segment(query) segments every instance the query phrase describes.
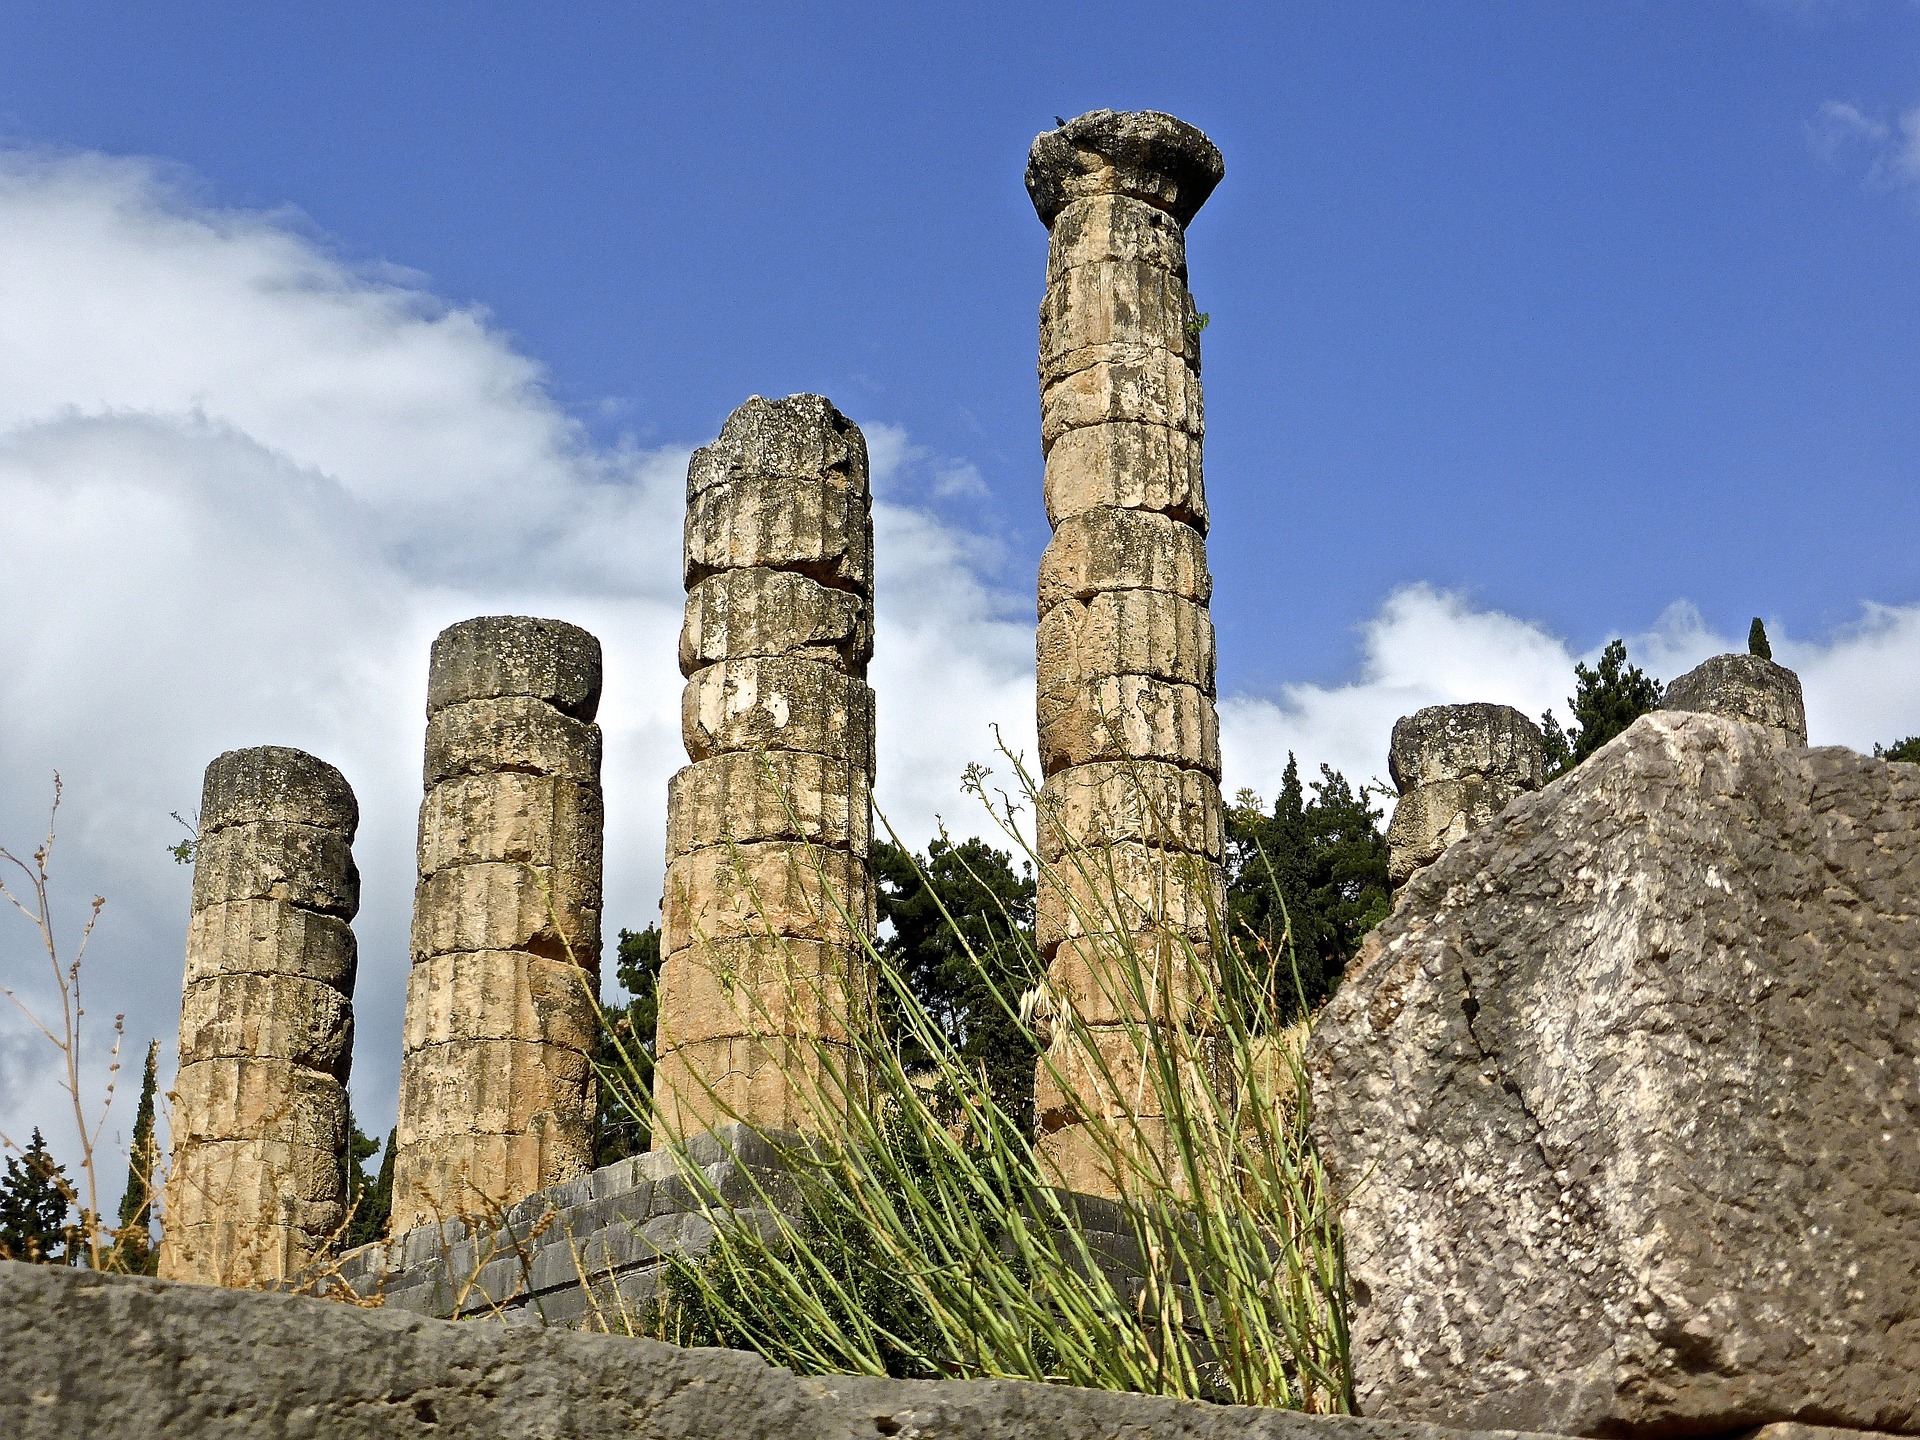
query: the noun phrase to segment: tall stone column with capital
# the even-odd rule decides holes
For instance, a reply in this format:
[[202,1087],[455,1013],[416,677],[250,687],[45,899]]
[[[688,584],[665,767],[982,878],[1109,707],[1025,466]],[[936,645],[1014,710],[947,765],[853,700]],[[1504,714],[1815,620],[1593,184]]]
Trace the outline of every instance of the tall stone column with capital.
[[336,768],[297,749],[261,747],[224,753],[206,767],[196,845],[177,1076],[172,1095],[172,1154],[158,1272],[164,1278],[247,1288],[298,1274],[346,1220],[345,1170],[356,948],[350,924],[359,906],[359,879],[351,850],[359,815],[353,791]]
[[802,394],[776,400],[751,397],[728,418],[716,443],[695,453],[688,471],[684,577],[688,593],[681,643],[683,735],[690,763],[670,783],[655,1079],[657,1148],[737,1119],[772,1130],[816,1131],[858,1091],[853,1039],[870,1014],[872,977],[865,950],[875,923],[870,861],[875,702],[864,677],[872,649],[872,528],[866,444],[860,431],[821,396]]
[[[1093,111],[1035,139],[1025,181],[1050,240],[1039,357],[1046,510],[1055,532],[1040,566],[1037,701],[1042,773],[1040,849],[1048,870],[1038,896],[1038,939],[1057,1004],[1071,1005],[1083,1024],[1059,1028],[1036,1077],[1041,1153],[1057,1183],[1086,1193],[1122,1194],[1127,1181],[1086,1131],[1096,1105],[1151,1149],[1165,1136],[1164,1117],[1140,1071],[1141,1026],[1163,1024],[1204,990],[1213,953],[1208,918],[1224,911],[1222,803],[1202,463],[1201,324],[1188,289],[1184,229],[1224,175],[1221,154],[1200,130],[1162,113]],[[1141,958],[1143,986],[1118,973],[1125,952]]]
[[588,632],[558,620],[485,616],[450,626],[434,642],[430,664],[424,783],[401,1072],[392,1232],[509,1203],[591,1171],[595,1091],[591,1057],[596,1032],[604,815],[600,778],[603,737],[594,721],[602,685],[601,644]]

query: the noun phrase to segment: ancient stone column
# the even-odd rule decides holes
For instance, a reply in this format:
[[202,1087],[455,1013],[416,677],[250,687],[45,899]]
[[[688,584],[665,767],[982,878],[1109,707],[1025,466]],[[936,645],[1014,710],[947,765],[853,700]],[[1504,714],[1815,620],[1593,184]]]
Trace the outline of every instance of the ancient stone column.
[[350,923],[359,906],[359,879],[351,849],[358,819],[355,796],[336,768],[298,749],[264,747],[223,753],[205,771],[196,850],[176,1083],[171,1096],[172,1157],[158,1266],[161,1277],[247,1287],[296,1275],[335,1234],[347,1218],[344,1179],[356,948]]
[[684,577],[688,592],[681,642],[683,736],[690,762],[670,782],[655,1089],[659,1107],[656,1148],[738,1119],[766,1128],[817,1132],[857,1085],[850,1042],[870,1010],[872,979],[862,942],[872,935],[874,898],[869,866],[875,703],[864,676],[872,648],[872,537],[867,454],[862,433],[821,396],[801,394],[778,401],[752,397],[728,418],[717,441],[692,457],[688,474]]
[[1666,710],[1701,712],[1766,728],[1783,746],[1804,747],[1807,743],[1807,729],[1801,683],[1795,672],[1770,660],[1749,654],[1729,653],[1713,657],[1669,684],[1662,706]]
[[[1184,229],[1224,175],[1221,154],[1199,130],[1165,114],[1094,111],[1035,139],[1026,171],[1027,189],[1050,236],[1046,295],[1039,314],[1044,503],[1055,533],[1040,564],[1037,659],[1039,747],[1043,773],[1038,939],[1056,1005],[1070,1005],[1087,1027],[1057,1026],[1036,1084],[1042,1155],[1058,1183],[1083,1192],[1117,1194],[1125,1182],[1084,1131],[1090,1107],[1138,1119],[1137,1140],[1153,1147],[1166,1128],[1152,1096],[1137,1083],[1139,1031],[1206,990],[1212,954],[1208,920],[1223,912],[1223,823],[1201,447],[1200,322],[1187,286]],[[1144,988],[1118,973],[1122,953],[1137,955],[1153,974]],[[1082,1077],[1063,1088],[1055,1072]]]
[[1514,797],[1544,784],[1543,736],[1538,726],[1518,710],[1500,704],[1472,703],[1426,707],[1394,724],[1388,766],[1400,794],[1388,831],[1390,879],[1397,885],[1463,837],[1487,826]]
[[486,616],[451,626],[432,648],[416,889],[404,1031],[392,1221],[394,1234],[438,1219],[502,1206],[591,1170],[595,1091],[591,1057],[596,1028],[604,820],[600,776],[602,737],[594,719],[601,691],[601,647],[595,636],[562,621]]

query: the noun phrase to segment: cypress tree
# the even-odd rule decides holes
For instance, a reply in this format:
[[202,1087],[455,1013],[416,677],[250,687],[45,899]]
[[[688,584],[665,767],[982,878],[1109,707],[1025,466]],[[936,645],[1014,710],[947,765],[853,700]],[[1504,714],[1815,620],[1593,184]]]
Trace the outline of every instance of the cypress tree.
[[[658,981],[662,960],[658,925],[637,932],[621,929],[617,943],[616,979],[632,998],[624,1006],[602,1005],[599,1012],[600,1032],[596,1039],[597,1097],[594,1165],[601,1167],[647,1151],[651,1133],[647,1118],[631,1109],[627,1095],[651,1093],[658,1010]],[[616,1085],[608,1075],[620,1071]]]
[[378,1176],[369,1182],[365,1176],[363,1161],[372,1154],[373,1142],[359,1132],[356,1125],[353,1132],[353,1152],[357,1159],[349,1180],[357,1179],[357,1185],[350,1194],[356,1202],[352,1219],[342,1241],[342,1248],[351,1249],[385,1238],[390,1218],[397,1131],[391,1129],[384,1145]]
[[1773,658],[1772,650],[1761,618],[1755,616],[1751,622],[1748,640],[1748,649],[1750,655],[1769,661]]
[[155,1181],[158,1173],[159,1157],[154,1134],[157,1084],[156,1072],[158,1039],[149,1042],[130,1148],[128,1177],[120,1205],[113,1251],[113,1268],[125,1273],[153,1275],[158,1257],[151,1242],[151,1224]]

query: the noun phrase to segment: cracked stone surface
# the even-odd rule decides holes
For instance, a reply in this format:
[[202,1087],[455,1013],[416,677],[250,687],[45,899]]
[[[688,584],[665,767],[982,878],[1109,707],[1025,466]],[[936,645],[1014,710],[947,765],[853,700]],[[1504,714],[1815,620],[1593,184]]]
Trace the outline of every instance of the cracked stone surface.
[[1665,710],[1643,718],[1568,776],[1516,802],[1411,879],[1316,1025],[1308,1048],[1319,1150],[1348,1198],[1343,1219],[1357,1304],[1352,1336],[1359,1396],[1367,1414],[1602,1435],[1708,1435],[1780,1420],[1910,1432],[1920,1425],[1920,946],[1920,770],[1837,749],[1785,749],[1760,726]]
[[393,1222],[395,1232],[481,1207],[502,1206],[591,1169],[593,1002],[598,990],[604,815],[600,783],[601,735],[594,718],[602,687],[601,644],[586,631],[565,622],[527,617],[480,617],[448,627],[435,641],[430,661],[425,762],[397,1130]]
[[872,650],[872,525],[865,439],[823,396],[798,395],[776,400],[752,397],[729,416],[716,443],[695,453],[688,469],[685,568],[688,596],[680,646],[683,737],[690,763],[670,781],[655,1086],[662,1113],[652,1141],[657,1149],[735,1119],[786,1129],[817,1131],[846,1100],[806,1078],[867,1021],[872,993],[860,944],[874,929],[870,864],[875,699],[864,678]]
[[359,880],[351,850],[359,813],[351,788],[336,768],[297,749],[261,747],[222,754],[205,771],[195,862],[176,1079],[171,1095],[172,1162],[166,1192],[167,1220],[158,1263],[163,1276],[212,1284],[259,1284],[295,1275],[329,1238],[345,1216],[341,1160],[345,1149],[356,955],[350,923],[358,908]]
[[[1039,567],[1036,705],[1044,789],[1038,826],[1050,871],[1039,878],[1037,943],[1050,964],[1051,1000],[1102,1024],[1151,1024],[1150,1006],[1126,1015],[1127,988],[1098,974],[1103,936],[1123,935],[1151,952],[1178,936],[1206,956],[1207,912],[1222,895],[1218,728],[1201,451],[1204,427],[1198,317],[1187,283],[1185,228],[1224,173],[1219,152],[1200,131],[1166,114],[1096,111],[1035,139],[1027,168],[1028,191],[1049,234],[1047,285],[1039,316],[1039,368],[1045,505],[1055,532]],[[1111,1197],[1119,1180],[1089,1164],[1082,1117],[1134,1113],[1158,1119],[1155,1102],[1091,1092],[1049,1097],[1042,1157],[1056,1181]],[[1099,1067],[1064,1054],[1057,1064],[1076,1076],[1100,1074]]]
[[1772,661],[1748,654],[1731,653],[1713,657],[1669,684],[1662,704],[1665,709],[1708,713],[1769,728],[1783,745],[1803,746],[1808,742],[1805,711],[1800,678],[1791,670]]

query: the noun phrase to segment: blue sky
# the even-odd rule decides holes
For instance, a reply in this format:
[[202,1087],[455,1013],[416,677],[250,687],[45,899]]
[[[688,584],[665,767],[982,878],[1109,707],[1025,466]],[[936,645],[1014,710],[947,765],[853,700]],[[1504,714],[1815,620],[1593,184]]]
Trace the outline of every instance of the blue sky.
[[[1442,700],[1563,706],[1574,662],[1617,634],[1663,679],[1739,642],[1756,613],[1805,682],[1813,741],[1863,747],[1920,731],[1920,5],[1860,0],[1069,7],[39,4],[0,0],[0,709],[0,845],[31,852],[56,767],[66,777],[61,903],[110,899],[94,945],[94,1014],[125,1013],[134,1040],[175,1030],[188,874],[166,857],[209,758],[235,745],[296,744],[341,765],[362,802],[355,1104],[370,1129],[389,1123],[397,1068],[427,647],[439,627],[477,613],[540,613],[582,622],[607,644],[608,933],[657,913],[666,781],[678,764],[679,531],[685,459],[749,393],[825,392],[865,426],[876,461],[880,803],[908,840],[983,827],[956,784],[966,762],[1032,744],[1033,579],[1043,542],[1034,347],[1046,241],[1020,183],[1032,135],[1090,107],[1166,108],[1210,132],[1228,175],[1191,230],[1192,283],[1203,311],[1225,784],[1272,794],[1288,754],[1379,778],[1393,719]],[[0,1010],[0,1135],[59,1113],[44,1044]],[[37,1004],[48,997],[21,929],[0,924],[0,973]]]
[[972,521],[1007,538],[1009,573],[1028,572],[1042,542],[1032,362],[1043,236],[1020,187],[1025,145],[1054,116],[1100,106],[1167,108],[1205,127],[1226,152],[1229,178],[1193,228],[1194,288],[1204,310],[1223,681],[1252,690],[1342,674],[1355,660],[1356,626],[1394,585],[1423,579],[1542,621],[1583,649],[1685,597],[1722,631],[1759,612],[1810,636],[1856,620],[1860,601],[1916,599],[1912,536],[1920,527],[1916,210],[1908,186],[1870,179],[1874,152],[1821,133],[1822,106],[1838,100],[1887,122],[1920,100],[1920,11],[1905,5],[1703,3],[1205,6],[1009,7],[336,5],[326,7],[7,5],[0,43],[0,134],[180,162],[224,205],[297,208],[346,255],[423,270],[441,295],[482,304],[550,374],[554,394],[603,433],[697,442],[747,393],[818,389],[978,468],[993,498]]

